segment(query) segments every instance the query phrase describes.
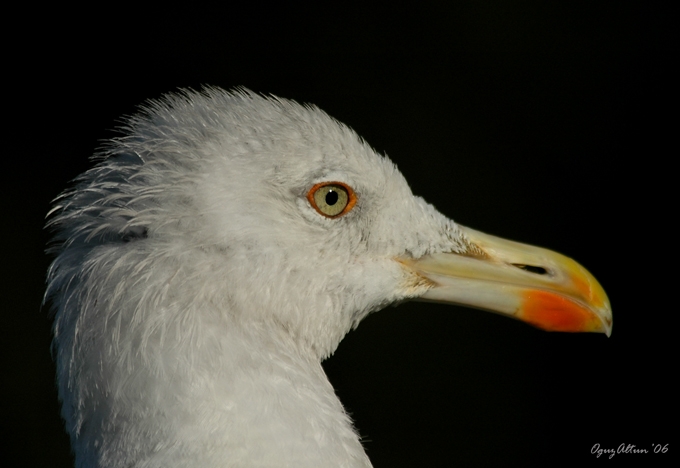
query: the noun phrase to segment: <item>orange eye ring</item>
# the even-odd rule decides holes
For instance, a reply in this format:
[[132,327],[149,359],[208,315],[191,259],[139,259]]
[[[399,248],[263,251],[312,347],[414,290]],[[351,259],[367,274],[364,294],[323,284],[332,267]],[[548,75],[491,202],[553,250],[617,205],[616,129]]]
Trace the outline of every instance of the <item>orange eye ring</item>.
[[307,193],[307,198],[312,207],[320,214],[328,218],[336,218],[342,216],[353,209],[357,201],[356,195],[352,188],[343,182],[333,181],[326,181],[314,185]]

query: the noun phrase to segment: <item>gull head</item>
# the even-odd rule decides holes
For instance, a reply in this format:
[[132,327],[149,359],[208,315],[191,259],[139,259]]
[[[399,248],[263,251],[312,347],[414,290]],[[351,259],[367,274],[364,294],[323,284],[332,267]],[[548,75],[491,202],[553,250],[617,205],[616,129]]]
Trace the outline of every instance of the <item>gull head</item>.
[[[255,355],[278,356],[283,348],[292,362],[318,362],[332,354],[345,334],[370,313],[410,299],[458,304],[502,314],[550,331],[611,332],[612,318],[608,298],[598,283],[580,264],[555,252],[494,237],[456,224],[414,193],[390,159],[378,154],[353,131],[317,108],[241,90],[232,93],[212,88],[200,92],[188,91],[148,103],[99,154],[97,165],[79,177],[74,187],[56,200],[49,223],[55,232],[54,261],[49,271],[47,295],[55,308],[55,346],[63,411],[76,451],[100,461],[117,450],[92,448],[105,445],[106,421],[114,413],[127,425],[134,417],[112,409],[118,397],[133,400],[156,384],[154,397],[147,395],[140,409],[173,398],[171,381],[181,388],[181,373],[213,368],[210,379],[222,374],[228,388],[237,388],[238,375],[258,366]],[[182,432],[179,421],[172,437]]]

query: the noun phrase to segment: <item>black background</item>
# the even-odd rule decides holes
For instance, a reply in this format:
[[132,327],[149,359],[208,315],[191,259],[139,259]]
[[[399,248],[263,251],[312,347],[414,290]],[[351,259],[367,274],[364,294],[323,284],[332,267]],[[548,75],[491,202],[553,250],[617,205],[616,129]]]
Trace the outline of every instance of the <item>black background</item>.
[[[678,371],[673,352],[678,308],[674,268],[677,257],[672,161],[677,158],[677,103],[669,85],[677,51],[669,13],[651,2],[555,1],[447,1],[415,7],[337,5],[303,9],[225,5],[207,8],[194,4],[151,11],[99,5],[92,10],[58,7],[5,17],[19,32],[5,40],[5,111],[3,207],[2,390],[2,466],[69,467],[72,462],[59,414],[49,347],[50,323],[41,299],[48,260],[43,251],[49,235],[42,228],[49,203],[75,176],[90,166],[89,156],[140,103],[181,87],[238,86],[314,104],[348,125],[397,163],[415,191],[461,224],[496,235],[548,247],[576,258],[599,279],[611,299],[615,320],[613,336],[547,333],[502,317],[463,308],[413,302],[376,313],[348,336],[324,368],[365,440],[367,452],[376,467],[427,466],[583,466],[598,465],[669,466],[677,447],[677,384],[670,380]],[[604,449],[630,443],[651,452],[596,459],[590,449],[598,442]],[[654,444],[669,445],[667,454],[651,454]]]

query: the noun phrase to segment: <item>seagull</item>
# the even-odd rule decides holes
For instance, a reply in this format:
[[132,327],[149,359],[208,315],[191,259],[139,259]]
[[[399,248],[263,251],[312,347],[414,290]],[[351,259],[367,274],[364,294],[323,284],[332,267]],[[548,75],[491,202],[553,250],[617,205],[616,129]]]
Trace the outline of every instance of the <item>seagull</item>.
[[54,313],[53,342],[62,412],[78,468],[159,467],[371,467],[356,431],[321,367],[321,361],[331,356],[343,337],[371,312],[411,299],[463,305],[512,317],[549,331],[611,333],[612,313],[606,294],[594,277],[575,261],[551,251],[498,238],[457,224],[413,193],[393,162],[376,152],[352,130],[315,107],[242,89],[231,91],[207,88],[177,92],[147,103],[96,156],[96,164],[55,201],[47,225],[55,232],[50,249],[55,257],[48,271],[46,298]]

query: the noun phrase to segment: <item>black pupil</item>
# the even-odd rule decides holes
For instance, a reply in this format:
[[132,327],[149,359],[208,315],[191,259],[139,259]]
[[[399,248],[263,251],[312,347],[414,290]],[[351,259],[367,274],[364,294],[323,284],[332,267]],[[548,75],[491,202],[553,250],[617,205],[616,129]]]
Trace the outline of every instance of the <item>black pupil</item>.
[[326,195],[325,197],[325,201],[327,205],[331,206],[337,203],[339,197],[336,191],[331,189]]

